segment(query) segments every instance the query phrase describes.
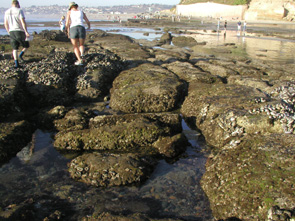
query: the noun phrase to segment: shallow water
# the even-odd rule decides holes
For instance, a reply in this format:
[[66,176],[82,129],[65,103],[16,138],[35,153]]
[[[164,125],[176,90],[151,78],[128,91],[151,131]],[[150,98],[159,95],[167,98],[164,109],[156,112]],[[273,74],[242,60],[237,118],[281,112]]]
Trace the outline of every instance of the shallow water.
[[221,46],[227,43],[233,43],[241,49],[245,51],[250,59],[258,59],[282,64],[293,63],[295,62],[295,57],[294,53],[295,47],[295,40],[290,40],[272,37],[261,36],[258,34],[253,34],[245,32],[240,33],[236,31],[227,31],[225,36],[223,30],[219,34],[200,31],[196,34],[189,35],[195,38],[199,42],[205,42],[207,43],[205,47],[212,47]]
[[97,188],[72,180],[67,171],[67,164],[73,156],[65,156],[56,151],[52,145],[51,134],[43,131],[37,130],[33,137],[33,144],[29,144],[8,163],[4,165],[0,168],[0,206],[4,211],[8,211],[15,205],[19,205],[27,207],[34,211],[33,220],[41,220],[58,210],[64,215],[63,220],[80,220],[81,217],[105,211],[109,211],[115,213],[127,214],[139,212],[147,214],[152,217],[157,218],[167,217],[174,218],[181,218],[187,220],[211,220],[212,218],[208,200],[200,186],[199,182],[205,171],[206,153],[202,151],[204,146],[201,146],[198,141],[199,134],[195,131],[189,129],[183,121],[184,134],[186,134],[192,145],[180,159],[174,163],[168,163],[164,160],[160,161],[150,179],[144,184],[140,186],[109,188]]
[[[295,49],[295,40],[290,40],[268,36],[264,36],[261,34],[256,34],[245,32],[238,32],[231,27],[224,36],[224,30],[221,29],[219,34],[213,33],[209,30],[205,31],[198,30],[195,34],[189,35],[195,38],[199,42],[207,42],[206,47],[223,45],[225,43],[234,43],[247,53],[250,59],[257,59],[270,61],[282,64],[295,63],[295,56],[293,52]],[[121,34],[129,36],[135,39],[143,39],[151,41],[160,38],[162,34],[162,31],[157,31],[151,28],[145,28],[137,27],[135,28],[118,26],[117,22],[113,24],[108,24],[108,26],[103,26],[94,23],[91,29],[100,29],[104,31],[116,34]],[[52,30],[59,30],[58,25],[49,27],[44,27],[44,24],[31,22],[28,26],[28,31],[31,33],[35,32],[40,33],[43,29]],[[269,28],[278,26],[275,24],[256,24],[255,27],[262,30],[265,34]],[[280,28],[284,30],[292,30],[295,25],[279,24]],[[0,35],[8,35],[4,27],[0,29]],[[176,37],[180,35],[172,34]],[[148,33],[148,35],[144,35],[144,33]],[[293,36],[292,32],[289,36]]]

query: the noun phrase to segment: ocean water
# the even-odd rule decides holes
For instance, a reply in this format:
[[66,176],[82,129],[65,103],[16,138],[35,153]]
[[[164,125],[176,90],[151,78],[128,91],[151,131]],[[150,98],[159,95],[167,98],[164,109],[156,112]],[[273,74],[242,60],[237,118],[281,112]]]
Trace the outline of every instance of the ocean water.
[[[100,26],[92,25],[92,29],[99,29],[110,33],[119,34],[123,34],[131,37],[135,39],[140,39],[153,40],[159,37],[161,37],[162,33],[153,29],[145,28],[133,28],[117,26],[113,26],[109,27],[105,26]],[[36,21],[28,21],[28,32],[31,33],[35,32],[39,33],[43,31],[44,30],[60,30],[58,25],[52,26],[45,26],[45,22],[43,25],[39,20],[37,24]],[[2,35],[6,35],[8,34],[3,25],[3,21],[1,22],[0,20],[0,36]],[[144,33],[149,33],[149,35],[144,35]]]

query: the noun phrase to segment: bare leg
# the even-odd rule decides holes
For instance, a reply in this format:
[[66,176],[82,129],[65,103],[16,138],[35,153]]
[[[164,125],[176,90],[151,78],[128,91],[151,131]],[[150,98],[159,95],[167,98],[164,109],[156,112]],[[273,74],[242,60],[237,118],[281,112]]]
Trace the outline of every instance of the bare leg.
[[79,62],[81,62],[81,51],[80,53],[78,42],[79,44],[79,39],[71,39],[72,44],[74,48],[74,52]]
[[18,54],[18,50],[14,49],[13,48],[13,52],[12,52],[15,64],[15,66],[13,67],[18,68],[19,67]]
[[18,60],[18,50],[13,50],[13,54],[12,52],[14,60]]
[[84,46],[85,39],[79,39],[79,46],[80,44],[79,48],[81,56],[84,56],[85,47]]

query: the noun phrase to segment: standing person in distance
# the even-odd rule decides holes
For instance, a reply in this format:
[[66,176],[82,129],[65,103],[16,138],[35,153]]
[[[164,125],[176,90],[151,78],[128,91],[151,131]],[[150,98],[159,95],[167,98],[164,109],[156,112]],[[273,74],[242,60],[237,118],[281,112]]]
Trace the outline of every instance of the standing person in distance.
[[65,16],[62,16],[59,22],[60,28],[61,31],[64,32],[65,32],[65,27],[66,21],[65,20]]
[[85,20],[88,26],[88,29],[90,29],[90,23],[87,17],[83,11],[79,10],[78,11],[78,6],[75,2],[71,2],[69,5],[69,10],[67,14],[66,23],[66,29],[68,33],[68,35],[74,48],[74,52],[76,56],[77,60],[74,65],[83,65],[83,61],[84,53],[85,49],[84,44],[86,36],[86,32],[85,28],[83,24],[83,19]]
[[[10,36],[10,42],[13,49],[13,52],[12,52],[15,64],[14,68],[18,68],[20,67],[19,63],[18,58],[23,61],[23,56],[26,51],[29,47],[30,46],[28,41],[26,41],[26,37],[30,37],[30,35],[27,30],[27,25],[25,19],[24,13],[22,9],[20,9],[20,5],[18,1],[17,0],[13,0],[12,3],[12,7],[5,12],[4,20],[4,24],[5,28]],[[21,52],[20,53],[18,57],[18,51],[20,44],[23,48]]]
[[239,31],[241,31],[241,22],[240,20],[237,24],[238,30]]
[[227,27],[227,20],[225,20],[224,25],[224,29],[226,33]]
[[245,19],[243,29],[244,33],[246,30],[247,23]]

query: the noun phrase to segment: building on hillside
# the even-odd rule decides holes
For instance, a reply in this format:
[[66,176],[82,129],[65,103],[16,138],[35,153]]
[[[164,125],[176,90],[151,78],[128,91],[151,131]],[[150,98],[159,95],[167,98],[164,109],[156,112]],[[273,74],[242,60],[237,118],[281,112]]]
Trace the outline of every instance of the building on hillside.
[[176,8],[176,14],[179,15],[183,16],[202,17],[206,17],[221,18],[219,17],[228,18],[235,18],[242,19],[244,18],[244,14],[248,6],[244,5],[228,5],[213,3],[208,2],[206,3],[200,3],[185,5],[177,5]]

